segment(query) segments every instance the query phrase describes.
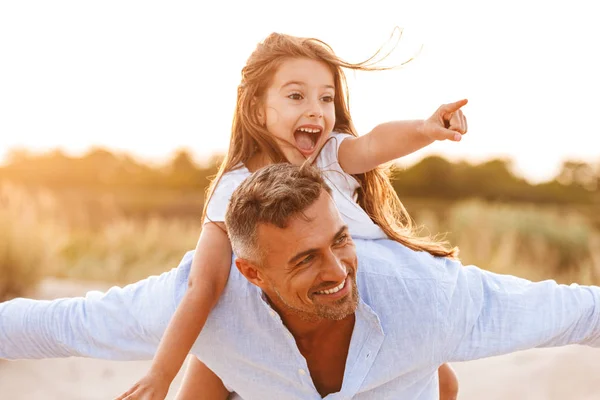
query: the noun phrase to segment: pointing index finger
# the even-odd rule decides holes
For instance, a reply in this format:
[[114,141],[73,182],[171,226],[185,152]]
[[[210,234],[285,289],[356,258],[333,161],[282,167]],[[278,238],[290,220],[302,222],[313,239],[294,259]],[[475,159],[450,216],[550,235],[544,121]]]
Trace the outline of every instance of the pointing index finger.
[[446,104],[443,106],[443,110],[444,114],[448,114],[453,113],[468,103],[468,99],[463,99],[456,102]]

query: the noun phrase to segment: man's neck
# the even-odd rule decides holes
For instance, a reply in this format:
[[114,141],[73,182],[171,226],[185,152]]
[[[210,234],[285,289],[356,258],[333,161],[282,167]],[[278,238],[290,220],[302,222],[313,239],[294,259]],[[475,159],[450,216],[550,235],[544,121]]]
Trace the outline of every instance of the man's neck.
[[324,319],[314,320],[307,320],[296,315],[292,315],[278,310],[283,322],[293,336],[299,351],[305,359],[314,385],[323,398],[328,394],[339,392],[342,388],[346,362],[355,321],[355,312],[340,320],[328,320]]
[[318,392],[324,397],[328,394],[338,392],[342,389],[346,362],[355,321],[355,311],[340,320],[327,319],[314,316],[310,317],[290,309],[285,305],[279,302],[275,302],[265,294],[272,308],[278,312],[283,322],[294,338],[299,351],[305,359],[313,382]]
[[355,314],[353,313],[340,320],[335,320],[320,318],[309,319],[295,314],[283,312],[281,310],[277,310],[281,317],[284,324],[293,336],[298,340],[305,341],[309,341],[315,338],[323,337],[324,335],[333,330],[339,330],[350,325],[354,327]]
[[276,299],[272,299],[269,295],[264,294],[266,299],[274,310],[279,314],[284,324],[297,341],[308,342],[314,338],[325,337],[329,332],[336,331],[341,331],[348,328],[352,331],[354,326],[355,316],[354,312],[341,319],[336,320],[320,317],[315,315],[305,314],[295,310],[292,310]]

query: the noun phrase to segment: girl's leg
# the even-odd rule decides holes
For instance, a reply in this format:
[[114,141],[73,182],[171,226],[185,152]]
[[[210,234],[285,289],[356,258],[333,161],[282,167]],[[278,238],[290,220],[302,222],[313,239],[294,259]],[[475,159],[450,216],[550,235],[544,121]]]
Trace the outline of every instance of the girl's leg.
[[458,395],[458,380],[454,371],[449,364],[442,364],[438,370],[439,384],[440,400],[456,400]]
[[220,378],[217,376],[195,356],[188,356],[189,359],[181,386],[176,396],[176,400],[226,400],[230,394],[224,386]]

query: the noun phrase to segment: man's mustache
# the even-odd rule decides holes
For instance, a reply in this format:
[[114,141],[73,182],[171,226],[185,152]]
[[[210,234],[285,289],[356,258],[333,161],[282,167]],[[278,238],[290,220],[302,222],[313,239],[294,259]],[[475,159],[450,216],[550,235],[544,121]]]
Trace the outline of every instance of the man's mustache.
[[[313,288],[311,288],[311,295],[317,293],[315,292],[321,291],[327,289],[331,289],[339,285],[342,282],[332,281],[326,281],[321,283],[317,286]],[[354,269],[347,267],[347,274],[345,278],[344,277],[344,281],[349,278],[352,278],[349,280],[353,283]]]

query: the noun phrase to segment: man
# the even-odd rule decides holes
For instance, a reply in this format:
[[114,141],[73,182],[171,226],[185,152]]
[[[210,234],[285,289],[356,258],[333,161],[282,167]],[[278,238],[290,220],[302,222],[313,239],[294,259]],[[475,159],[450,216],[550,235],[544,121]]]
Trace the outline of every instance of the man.
[[[277,164],[258,171],[235,191],[225,220],[236,258],[224,293],[191,351],[221,378],[239,399],[437,399],[437,368],[444,362],[468,360],[536,347],[576,343],[600,346],[600,289],[595,287],[566,286],[550,281],[535,283],[509,276],[500,276],[472,267],[462,267],[458,261],[431,257],[428,253],[412,251],[393,241],[352,241],[330,195],[330,191],[316,169]],[[184,292],[192,256],[188,253],[177,269],[123,288],[112,288],[105,294],[94,292],[82,298],[41,301],[18,299],[0,305],[0,357],[9,359],[79,356],[125,360],[151,358],[166,326]]]

